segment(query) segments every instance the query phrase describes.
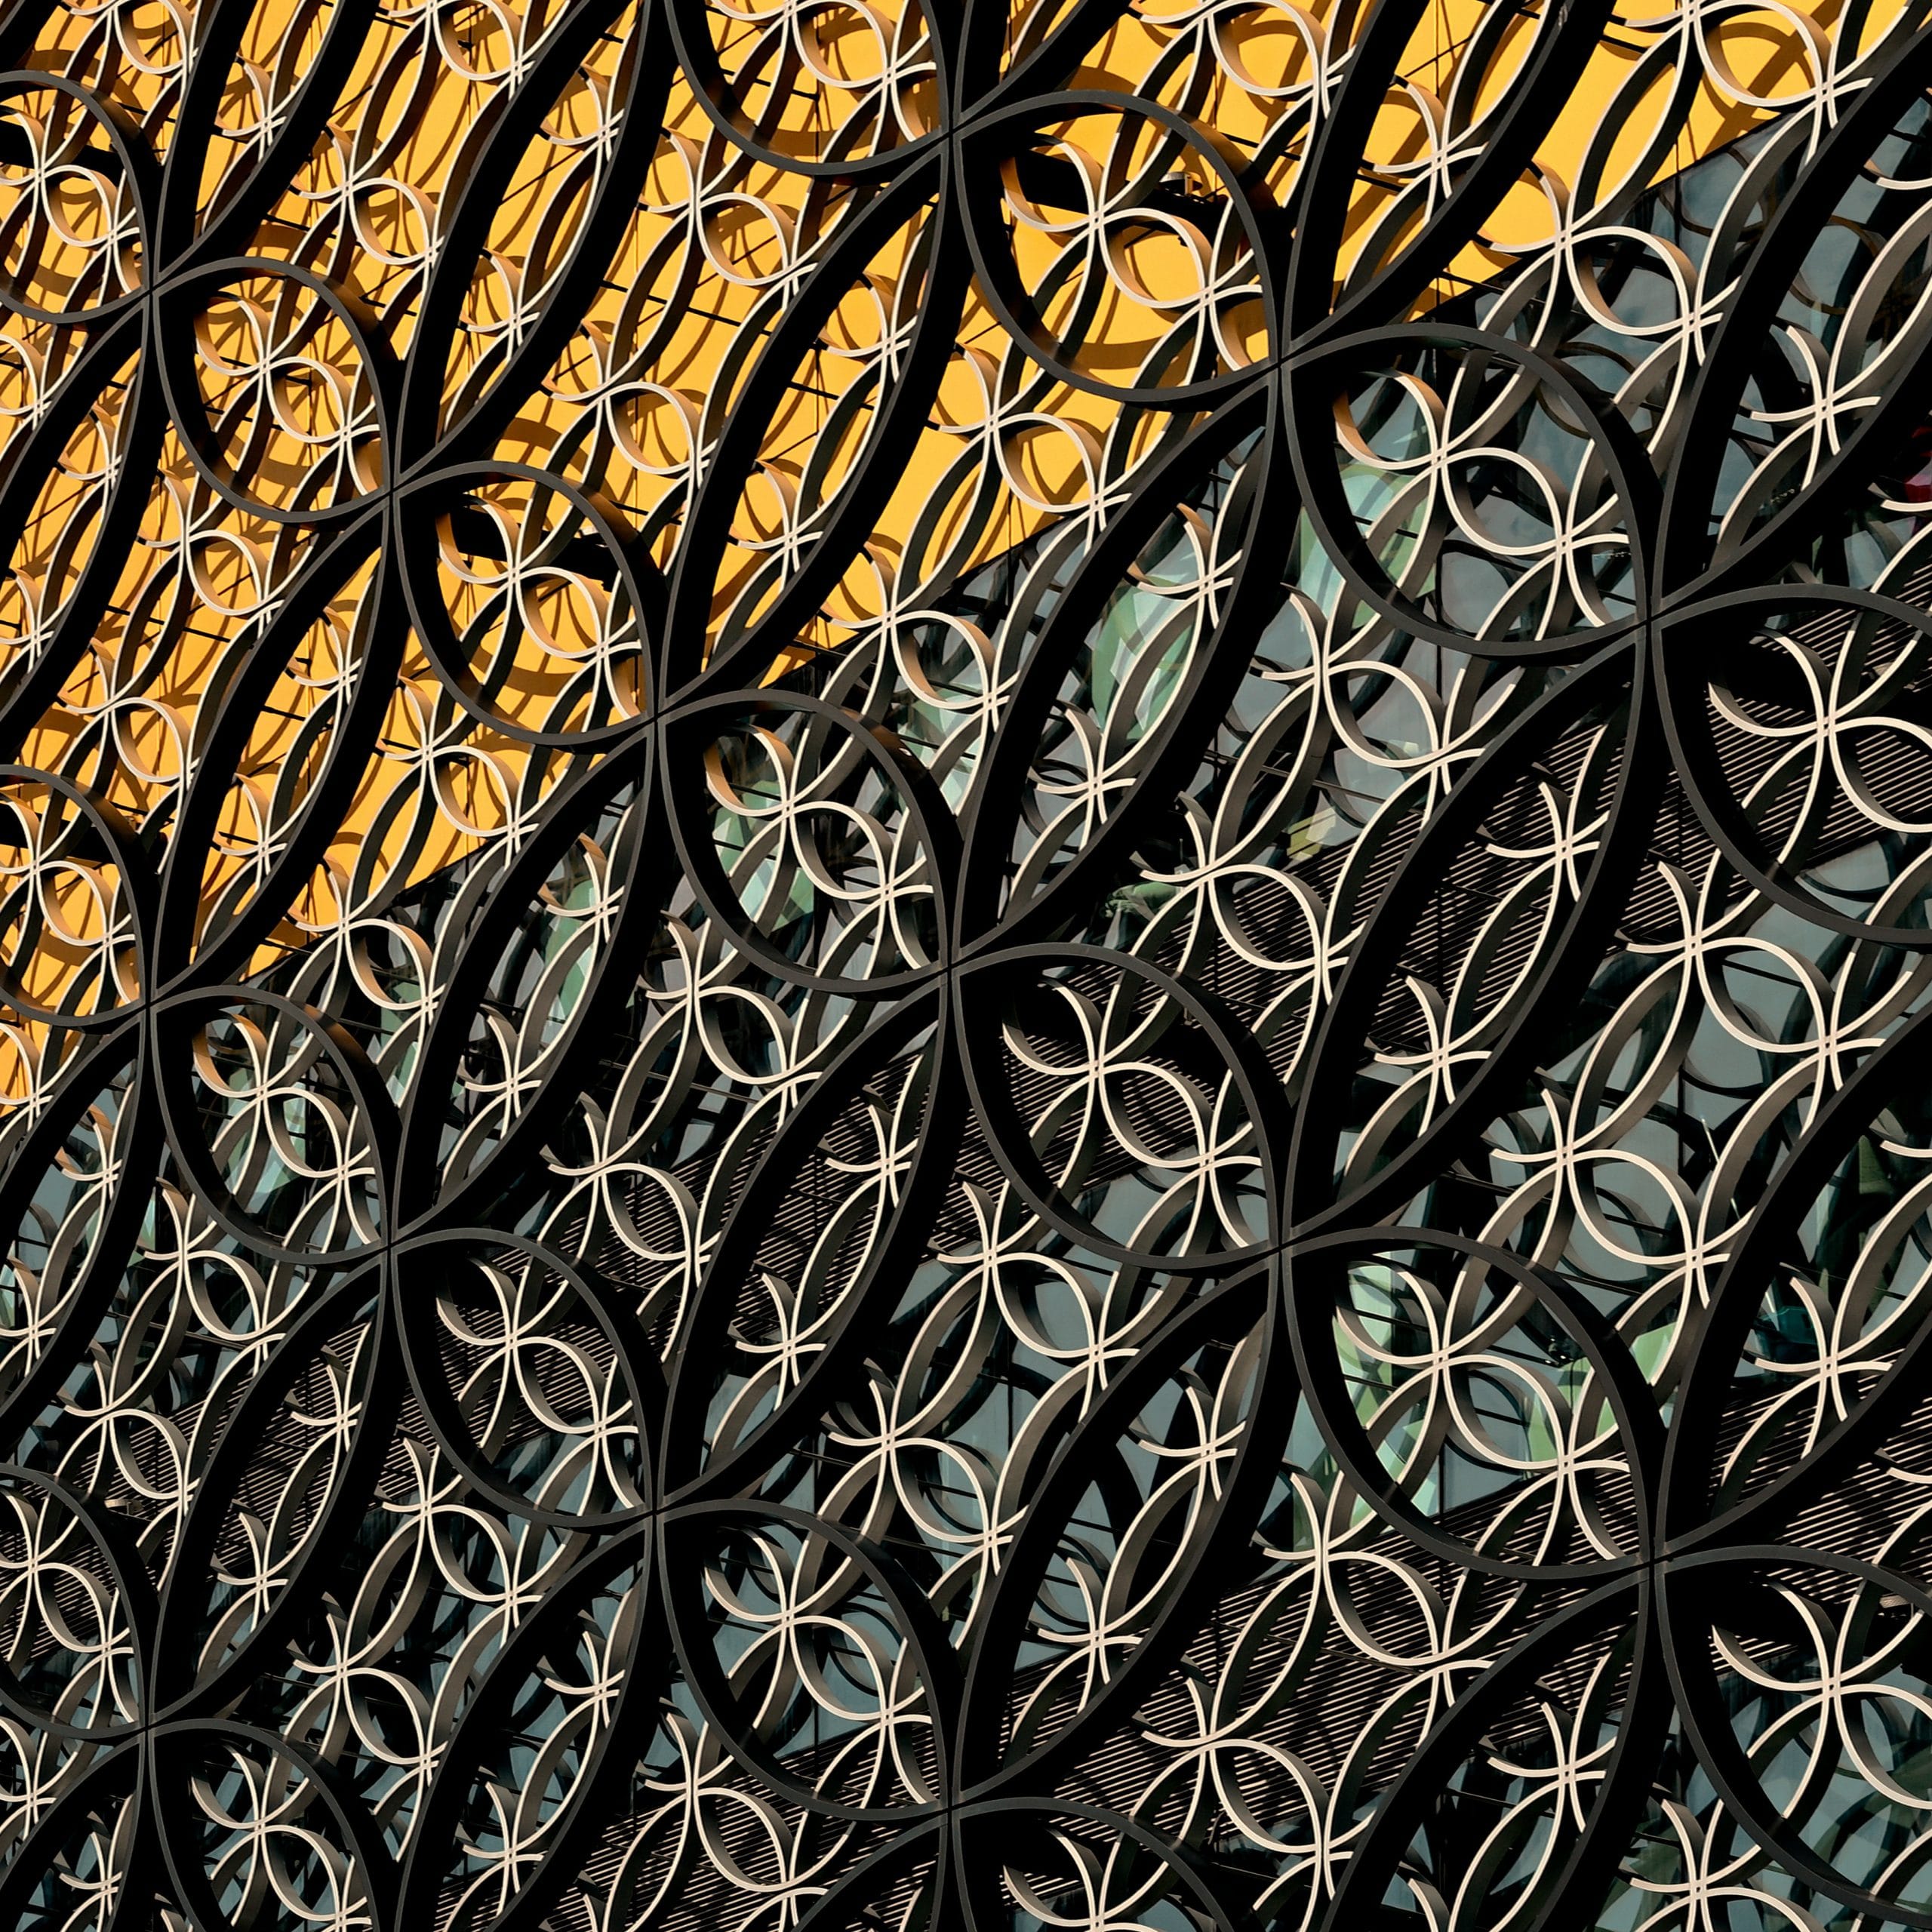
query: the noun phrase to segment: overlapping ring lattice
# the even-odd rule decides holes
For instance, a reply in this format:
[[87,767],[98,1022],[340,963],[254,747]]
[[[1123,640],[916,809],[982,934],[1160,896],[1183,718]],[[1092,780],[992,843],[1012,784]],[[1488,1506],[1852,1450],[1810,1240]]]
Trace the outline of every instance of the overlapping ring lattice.
[[77,0],[0,14],[0,1925],[351,1929],[1569,1927],[1682,1932],[1932,1924],[1932,42],[1921,5],[1232,0]]

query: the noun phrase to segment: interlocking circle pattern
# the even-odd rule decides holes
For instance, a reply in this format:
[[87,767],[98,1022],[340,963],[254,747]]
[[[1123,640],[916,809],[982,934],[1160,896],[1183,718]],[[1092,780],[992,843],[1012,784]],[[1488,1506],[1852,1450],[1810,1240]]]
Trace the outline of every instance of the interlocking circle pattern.
[[1932,1921],[1932,3],[1829,0],[10,0],[0,45],[0,1932],[1864,1932]]

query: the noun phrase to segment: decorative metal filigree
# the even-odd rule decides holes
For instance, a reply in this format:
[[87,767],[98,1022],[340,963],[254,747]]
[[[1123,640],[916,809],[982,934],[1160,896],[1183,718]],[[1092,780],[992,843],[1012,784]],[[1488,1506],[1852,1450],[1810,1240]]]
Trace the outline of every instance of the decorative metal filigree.
[[0,1927],[765,1932],[792,1927],[1820,1932],[1932,1918],[1932,36],[1921,8],[1777,0],[16,0],[0,17]]

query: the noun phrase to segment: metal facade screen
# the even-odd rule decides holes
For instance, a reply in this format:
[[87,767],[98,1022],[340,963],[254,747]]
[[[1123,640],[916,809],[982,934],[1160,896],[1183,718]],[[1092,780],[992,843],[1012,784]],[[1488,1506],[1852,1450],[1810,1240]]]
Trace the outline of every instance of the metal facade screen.
[[0,23],[0,1932],[1859,1932],[1932,1924],[1932,40],[1927,0],[15,0]]

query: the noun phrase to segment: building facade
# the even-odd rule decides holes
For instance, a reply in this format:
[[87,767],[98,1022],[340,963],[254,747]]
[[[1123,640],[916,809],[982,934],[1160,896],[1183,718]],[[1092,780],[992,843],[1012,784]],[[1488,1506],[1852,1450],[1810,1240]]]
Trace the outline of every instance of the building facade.
[[1932,1916],[1932,29],[1878,0],[11,0],[0,42],[0,1931],[890,1932],[1870,1932]]

